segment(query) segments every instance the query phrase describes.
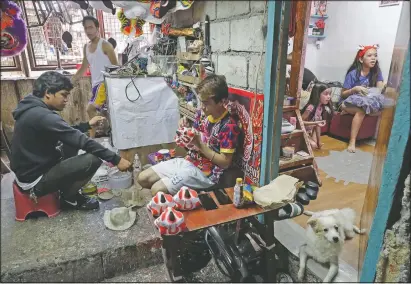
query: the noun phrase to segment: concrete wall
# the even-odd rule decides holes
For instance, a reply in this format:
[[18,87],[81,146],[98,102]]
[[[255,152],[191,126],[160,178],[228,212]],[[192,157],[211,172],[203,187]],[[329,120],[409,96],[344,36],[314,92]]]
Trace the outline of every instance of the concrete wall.
[[[265,60],[264,55],[266,45],[263,33],[263,26],[266,25],[266,16],[264,16],[265,1],[196,1],[190,10],[176,12],[172,18],[173,25],[183,27],[187,27],[198,21],[204,21],[206,14],[210,19],[210,42],[212,54],[211,58],[215,66],[216,74],[225,75],[229,85],[245,89],[255,89],[256,85],[256,75],[258,71],[258,90],[263,90]],[[260,68],[258,68],[261,52],[263,52],[263,56]]]
[[322,46],[318,50],[315,45],[316,39],[308,38],[305,67],[310,69],[320,80],[340,81],[344,81],[345,74],[356,54],[358,45],[365,45],[380,44],[378,54],[380,66],[384,79],[387,80],[399,21],[402,4],[394,6],[379,7],[379,1],[328,1],[327,8],[327,13],[329,18],[325,20],[326,25],[325,32],[326,38],[322,40]]

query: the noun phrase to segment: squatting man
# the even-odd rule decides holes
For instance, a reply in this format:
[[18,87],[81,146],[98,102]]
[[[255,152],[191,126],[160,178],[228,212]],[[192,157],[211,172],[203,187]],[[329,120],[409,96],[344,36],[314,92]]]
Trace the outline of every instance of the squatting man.
[[[80,194],[79,189],[89,181],[100,166],[103,160],[110,162],[118,167],[121,172],[131,168],[131,163],[116,154],[95,141],[87,137],[84,133],[93,128],[105,118],[96,115],[87,122],[72,126],[68,125],[56,111],[62,111],[67,105],[69,96],[73,86],[69,78],[57,72],[51,71],[42,74],[34,83],[33,93],[21,100],[13,114],[15,125],[11,148],[11,168],[16,176],[16,181],[21,191],[35,198],[43,196],[53,192],[59,191],[61,195],[60,199],[63,207],[79,209],[96,209],[100,206],[96,199]],[[85,150],[85,154],[77,155],[79,149]]]

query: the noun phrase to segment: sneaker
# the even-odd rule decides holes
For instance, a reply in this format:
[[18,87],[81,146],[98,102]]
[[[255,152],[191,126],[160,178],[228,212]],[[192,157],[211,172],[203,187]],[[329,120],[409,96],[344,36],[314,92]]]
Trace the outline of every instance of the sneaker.
[[288,133],[290,133],[294,131],[295,129],[295,127],[289,122],[284,118],[282,118],[282,121],[281,134]]
[[99,203],[97,199],[86,196],[79,193],[78,193],[75,198],[72,199],[74,200],[69,200],[62,198],[62,205],[66,208],[81,210],[91,210],[98,209],[99,207]]

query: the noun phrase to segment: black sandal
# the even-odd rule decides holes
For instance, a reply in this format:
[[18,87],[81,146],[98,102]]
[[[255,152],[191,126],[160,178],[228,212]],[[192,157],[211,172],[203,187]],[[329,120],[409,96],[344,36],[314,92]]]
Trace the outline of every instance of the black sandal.
[[316,200],[317,198],[318,193],[319,189],[319,185],[313,182],[309,181],[304,185],[307,196],[312,200]]
[[306,193],[305,188],[300,188],[296,196],[296,200],[302,204],[303,205],[308,205],[311,199]]

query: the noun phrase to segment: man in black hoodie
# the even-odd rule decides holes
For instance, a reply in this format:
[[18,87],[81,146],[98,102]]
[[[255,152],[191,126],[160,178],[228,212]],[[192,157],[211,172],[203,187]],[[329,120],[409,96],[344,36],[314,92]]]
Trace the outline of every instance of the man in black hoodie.
[[[101,165],[101,159],[116,165],[122,172],[131,167],[131,163],[101,145],[97,142],[87,137],[84,133],[104,118],[100,117],[94,117],[88,123],[84,123],[71,127],[54,111],[63,111],[68,101],[68,97],[73,86],[69,78],[57,72],[50,71],[42,74],[34,83],[33,94],[25,97],[18,105],[13,114],[15,125],[11,148],[11,168],[16,175],[16,182],[22,191],[28,193],[34,199],[56,191],[60,191],[62,204],[67,207],[79,209],[95,209],[99,207],[98,201],[80,194],[79,189],[87,183]],[[77,155],[78,149],[83,149],[87,154]],[[58,146],[62,143],[62,147]]]

